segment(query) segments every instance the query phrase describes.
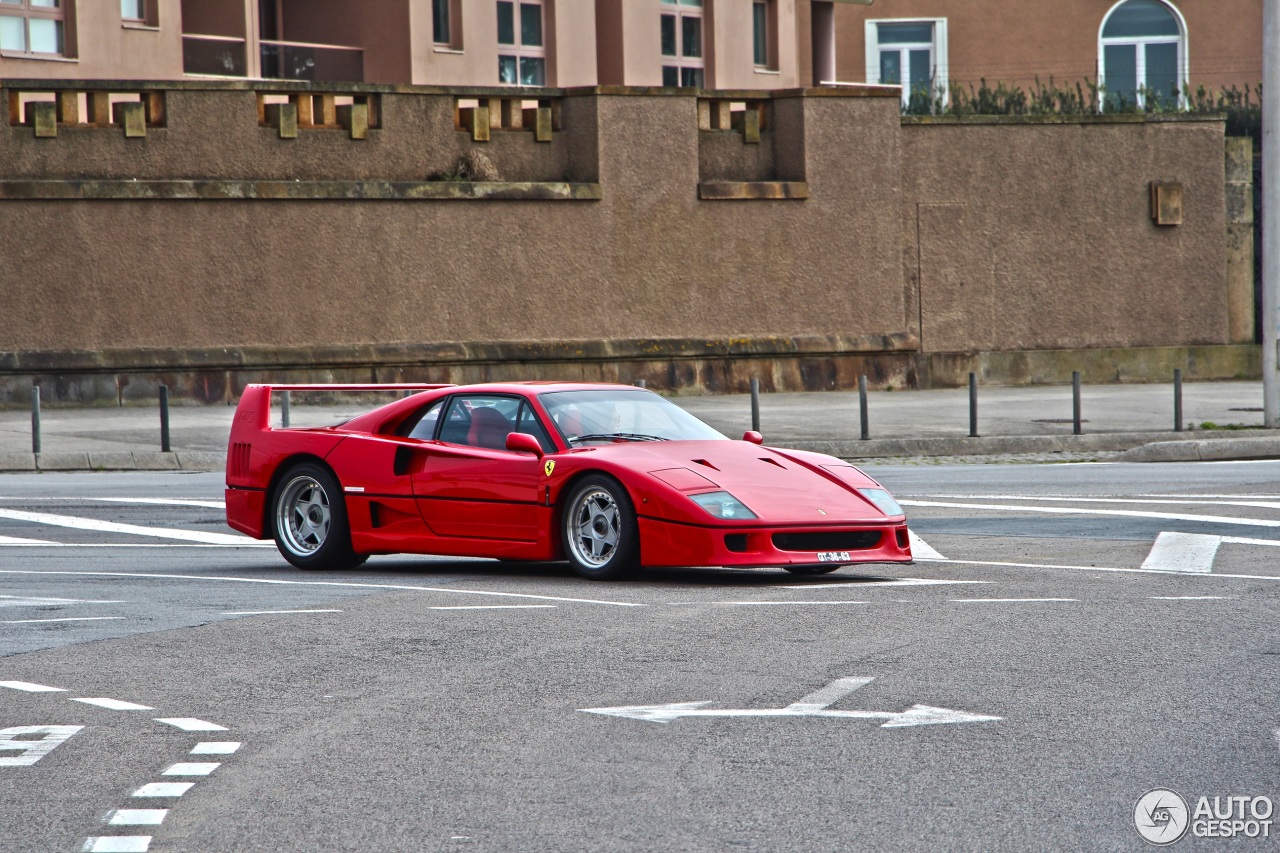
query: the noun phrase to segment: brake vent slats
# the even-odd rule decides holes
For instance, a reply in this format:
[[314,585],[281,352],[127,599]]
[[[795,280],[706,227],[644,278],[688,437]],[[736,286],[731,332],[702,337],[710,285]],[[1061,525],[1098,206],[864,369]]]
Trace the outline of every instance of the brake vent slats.
[[230,475],[234,477],[248,477],[250,469],[250,462],[251,444],[246,442],[237,442],[232,444],[230,456]]

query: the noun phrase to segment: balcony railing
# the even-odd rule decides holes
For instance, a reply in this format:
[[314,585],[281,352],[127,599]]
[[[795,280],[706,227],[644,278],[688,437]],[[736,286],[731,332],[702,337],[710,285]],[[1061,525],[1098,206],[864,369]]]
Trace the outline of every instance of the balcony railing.
[[[363,82],[363,51],[360,47],[265,40],[260,42],[260,77],[268,79],[299,80],[321,82]],[[183,34],[184,73],[194,75],[244,77],[248,75],[246,40],[240,38],[195,34]]]
[[363,82],[363,50],[355,47],[266,40],[260,42],[261,56],[261,76],[265,78],[327,82]]
[[184,73],[195,75],[226,76],[243,77],[247,74],[246,51],[245,39],[207,35],[183,35],[183,55]]

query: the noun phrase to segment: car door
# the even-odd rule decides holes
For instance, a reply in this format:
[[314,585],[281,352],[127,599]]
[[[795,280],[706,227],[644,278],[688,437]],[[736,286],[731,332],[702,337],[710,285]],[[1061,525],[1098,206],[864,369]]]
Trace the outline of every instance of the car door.
[[506,435],[516,430],[524,403],[520,397],[491,394],[460,394],[452,397],[437,427],[436,439],[424,447],[425,455],[412,475],[413,491],[423,520],[437,535],[478,539],[534,542],[546,536],[539,529],[546,524],[539,491],[543,473],[542,462],[532,454],[505,450]]

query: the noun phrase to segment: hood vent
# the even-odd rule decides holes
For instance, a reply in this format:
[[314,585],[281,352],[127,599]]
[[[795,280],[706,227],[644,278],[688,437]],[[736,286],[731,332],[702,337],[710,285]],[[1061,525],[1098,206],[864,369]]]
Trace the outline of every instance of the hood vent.
[[703,459],[694,459],[693,462],[704,466],[709,468],[713,470],[719,471],[719,469],[707,460]]
[[773,465],[781,469],[786,470],[785,466],[783,466],[778,462],[771,458],[764,457],[760,457],[760,461]]

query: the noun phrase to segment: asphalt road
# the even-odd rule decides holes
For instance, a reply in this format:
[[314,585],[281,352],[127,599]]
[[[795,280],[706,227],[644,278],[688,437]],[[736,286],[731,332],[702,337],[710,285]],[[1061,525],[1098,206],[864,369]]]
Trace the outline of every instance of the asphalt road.
[[[234,539],[221,520],[219,475],[9,475],[0,484],[0,850],[303,851],[632,851],[1137,850],[1149,847],[1135,827],[1134,806],[1151,789],[1172,789],[1195,811],[1201,796],[1221,809],[1280,801],[1280,638],[1280,462],[1224,464],[869,467],[906,505],[919,544],[916,565],[849,568],[814,579],[772,571],[652,571],[633,583],[587,583],[560,566],[382,556],[354,573],[300,573],[270,548]],[[1193,828],[1174,848],[1263,851],[1280,842],[1269,838],[1197,839]]]

